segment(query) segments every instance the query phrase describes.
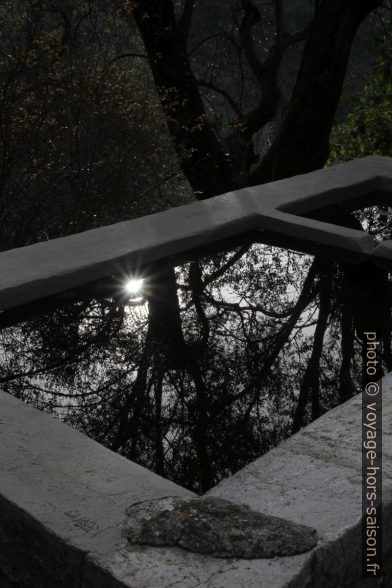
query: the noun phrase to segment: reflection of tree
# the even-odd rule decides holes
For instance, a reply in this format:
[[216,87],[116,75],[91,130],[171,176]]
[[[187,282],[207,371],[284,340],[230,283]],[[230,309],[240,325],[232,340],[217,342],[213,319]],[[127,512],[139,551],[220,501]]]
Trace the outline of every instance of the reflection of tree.
[[[358,328],[346,271],[327,261],[263,245],[241,246],[235,252],[224,252],[174,269],[160,265],[150,266],[145,286],[144,300],[134,306],[113,289],[103,297],[87,298],[54,309],[2,332],[0,387],[44,409],[52,411],[107,446],[159,473],[195,490],[204,490],[264,452],[300,426],[358,390],[360,366],[360,345],[356,336]],[[2,314],[1,321],[6,325],[8,315]]]
[[350,368],[354,352],[354,337],[355,333],[352,314],[347,304],[344,304],[342,308],[341,321],[341,352],[342,358],[339,376],[339,396],[341,401],[343,402],[347,400],[354,394],[355,390]]
[[319,304],[318,317],[314,333],[313,344],[311,355],[305,370],[301,385],[296,409],[293,422],[293,432],[298,431],[302,426],[309,393],[311,392],[312,418],[314,419],[320,417],[320,364],[325,334],[328,326],[328,321],[330,312],[332,280],[332,264],[327,263],[319,277]]

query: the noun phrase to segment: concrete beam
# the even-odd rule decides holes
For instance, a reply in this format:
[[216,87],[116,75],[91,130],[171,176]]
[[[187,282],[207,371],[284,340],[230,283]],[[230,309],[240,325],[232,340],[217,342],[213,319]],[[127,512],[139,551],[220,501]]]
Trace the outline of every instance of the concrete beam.
[[[325,249],[332,255],[346,261],[360,262],[373,254],[378,256],[374,241],[368,234],[303,217],[323,207],[345,203],[350,206],[371,195],[376,199],[382,196],[383,202],[392,202],[392,159],[384,157],[368,157],[338,166],[252,188],[248,188],[127,222],[120,223],[89,231],[0,253],[0,310],[10,308],[89,283],[116,273],[121,274],[145,264],[180,254],[255,229],[264,230],[311,244],[317,249]],[[392,252],[386,246],[379,252],[384,263],[392,264]]]

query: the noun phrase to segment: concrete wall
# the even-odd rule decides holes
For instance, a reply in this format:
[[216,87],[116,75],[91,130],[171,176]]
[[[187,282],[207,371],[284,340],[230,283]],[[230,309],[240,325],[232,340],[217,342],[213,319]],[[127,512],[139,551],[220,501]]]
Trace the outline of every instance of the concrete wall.
[[[247,506],[254,511],[317,529],[318,546],[303,554],[262,559],[219,558],[174,547],[157,547],[130,544],[125,534],[127,508],[140,502],[172,496],[191,498],[193,494],[111,452],[63,424],[0,391],[0,586],[6,588],[87,588],[112,587],[157,588],[207,586],[211,588],[277,588],[365,586],[360,577],[361,460],[361,398],[355,398],[326,415],[213,489],[209,495]],[[341,166],[221,196],[140,219],[0,254],[0,309],[7,309],[123,271],[134,263],[147,263],[191,250],[249,230],[263,230],[298,239],[343,260],[362,261],[371,257],[377,265],[392,266],[392,241],[376,245],[370,235],[303,217],[323,206],[341,204],[351,207],[371,194],[389,204],[392,193],[392,160],[388,158],[366,158]],[[384,379],[384,552],[392,551],[392,378]],[[392,583],[390,563],[385,586]]]
[[[361,516],[361,398],[356,397],[320,418],[281,445],[224,481],[208,493],[210,497],[219,497],[248,506],[254,511],[276,516],[317,529],[318,542],[315,548],[303,554],[267,559],[218,558],[205,554],[195,553],[176,547],[156,547],[129,544],[124,534],[127,506],[168,496],[192,497],[191,493],[113,453],[64,424],[4,393],[0,393],[0,578],[2,587],[35,588],[92,588],[107,587],[158,588],[207,586],[211,588],[284,588],[368,586],[361,578],[360,524]],[[383,384],[384,551],[392,552],[392,377],[385,377]],[[392,585],[391,562],[385,561],[388,574],[385,586]],[[381,585],[371,579],[371,586]]]

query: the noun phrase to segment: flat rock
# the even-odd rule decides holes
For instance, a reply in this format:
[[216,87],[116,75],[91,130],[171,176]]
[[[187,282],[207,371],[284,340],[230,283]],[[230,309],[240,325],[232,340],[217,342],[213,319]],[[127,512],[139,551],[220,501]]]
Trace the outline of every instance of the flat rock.
[[126,535],[130,543],[134,545],[167,546],[177,546],[190,551],[223,558],[229,557],[246,559],[269,558],[276,556],[289,556],[306,552],[314,547],[317,542],[316,531],[308,527],[277,517],[253,511],[247,506],[234,503],[224,499],[212,497],[207,498],[185,499],[177,497],[169,497],[161,499],[144,501],[131,506],[127,509]]

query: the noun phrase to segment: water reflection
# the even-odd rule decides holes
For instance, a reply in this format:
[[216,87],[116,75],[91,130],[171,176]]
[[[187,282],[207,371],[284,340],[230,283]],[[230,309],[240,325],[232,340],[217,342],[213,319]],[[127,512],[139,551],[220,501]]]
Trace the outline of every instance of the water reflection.
[[27,321],[23,310],[0,316],[0,388],[55,414],[113,450],[193,490],[204,491],[266,451],[310,420],[361,390],[361,334],[364,328],[379,329],[384,339],[384,361],[390,370],[390,295],[388,274],[368,264],[349,266],[255,242],[174,267],[160,263],[149,267],[141,276],[116,279],[78,299],[40,311]]
[[126,292],[130,295],[130,299],[140,299],[143,292],[144,284],[144,279],[142,278],[131,277],[126,280],[124,284],[124,288]]

